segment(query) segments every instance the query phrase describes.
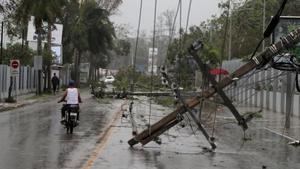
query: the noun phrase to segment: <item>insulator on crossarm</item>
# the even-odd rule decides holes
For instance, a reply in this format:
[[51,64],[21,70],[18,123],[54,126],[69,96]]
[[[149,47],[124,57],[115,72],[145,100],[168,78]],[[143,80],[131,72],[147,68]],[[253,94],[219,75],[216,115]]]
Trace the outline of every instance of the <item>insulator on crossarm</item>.
[[166,66],[161,66],[160,68],[160,72],[163,73],[167,73],[167,71],[165,67]]
[[177,84],[173,83],[171,85],[171,89],[174,90],[178,88]]
[[178,100],[178,96],[176,94],[174,97],[175,100]]
[[191,46],[191,49],[195,51],[199,51],[198,50],[203,48],[203,44],[201,40],[199,40],[195,41]]
[[161,77],[162,84],[164,85],[168,85],[168,81],[163,77]]

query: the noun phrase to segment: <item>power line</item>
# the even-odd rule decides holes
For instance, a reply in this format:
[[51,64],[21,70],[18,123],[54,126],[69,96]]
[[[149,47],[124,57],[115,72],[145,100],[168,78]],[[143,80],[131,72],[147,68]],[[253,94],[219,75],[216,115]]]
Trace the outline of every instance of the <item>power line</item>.
[[[169,39],[167,51],[166,56],[169,54],[169,50],[168,50],[171,44],[174,34],[175,25],[177,18],[178,12],[179,14],[180,0],[178,0],[177,8],[176,11],[174,19],[172,25],[171,31],[169,35]],[[165,60],[167,59],[167,56],[166,58]],[[164,62],[165,65],[165,61]]]
[[[151,66],[151,77],[150,84],[151,82],[150,87],[150,93],[152,94],[153,90],[153,73],[154,63],[155,43],[155,36],[156,26],[156,22],[157,6],[157,0],[155,0],[154,17],[153,35],[152,54],[151,57],[152,61]],[[150,119],[152,111],[152,109],[151,111],[152,107],[152,95],[150,97],[149,112],[149,135],[151,135],[151,117]]]
[[141,0],[139,14],[139,18],[138,25],[137,34],[135,47],[135,51],[133,61],[133,75],[131,79],[131,91],[134,92],[134,83],[135,83],[134,81],[136,64],[137,48],[138,48],[139,38],[140,29],[141,21],[142,12],[143,0]]
[[187,16],[186,27],[185,31],[187,34],[187,31],[189,23],[190,14],[191,10],[192,0],[190,0],[189,3],[188,15]]
[[141,0],[140,6],[139,17],[138,25],[137,34],[136,41],[135,50],[134,59],[133,66],[135,72],[136,57],[137,55],[137,50],[139,39],[140,27],[141,23],[142,9],[143,4],[143,0]]

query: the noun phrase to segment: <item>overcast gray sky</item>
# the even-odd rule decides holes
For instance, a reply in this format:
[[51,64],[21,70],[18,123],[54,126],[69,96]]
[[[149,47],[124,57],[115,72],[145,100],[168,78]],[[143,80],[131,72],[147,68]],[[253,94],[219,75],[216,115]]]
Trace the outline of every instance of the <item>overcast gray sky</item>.
[[[139,8],[141,0],[123,0],[123,5],[122,3],[120,7],[118,13],[111,18],[114,23],[119,24],[128,24],[132,29],[130,30],[132,34],[135,34],[138,24]],[[189,25],[199,25],[201,22],[211,18],[212,15],[219,15],[220,11],[217,4],[223,0],[192,0],[192,5],[190,18]],[[147,34],[150,34],[153,29],[154,9],[155,0],[143,0],[143,8],[141,26],[141,30],[146,30]],[[168,9],[176,11],[178,0],[157,0],[157,6],[158,4],[157,12],[157,16]],[[189,2],[191,0],[182,0],[183,7],[182,12],[183,15],[182,24],[184,28],[185,26],[188,10]]]

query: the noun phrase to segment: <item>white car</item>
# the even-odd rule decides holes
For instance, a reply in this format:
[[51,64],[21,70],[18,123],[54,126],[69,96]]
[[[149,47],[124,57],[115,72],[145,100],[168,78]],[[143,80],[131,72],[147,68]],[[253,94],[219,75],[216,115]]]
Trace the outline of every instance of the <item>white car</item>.
[[104,80],[104,83],[113,83],[115,80],[116,79],[112,76],[106,76]]

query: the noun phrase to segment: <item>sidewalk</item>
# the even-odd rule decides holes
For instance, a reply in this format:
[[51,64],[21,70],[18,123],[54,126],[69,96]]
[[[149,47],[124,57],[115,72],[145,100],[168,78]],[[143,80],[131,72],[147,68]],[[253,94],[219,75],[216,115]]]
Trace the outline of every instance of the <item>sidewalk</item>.
[[59,94],[54,95],[48,94],[44,94],[40,96],[38,96],[34,93],[24,94],[26,95],[18,96],[19,97],[13,99],[16,99],[16,103],[10,103],[0,102],[0,112],[8,111],[14,109],[29,105],[40,102],[44,102],[50,99],[56,98],[60,96],[63,93],[61,92],[57,93]]

